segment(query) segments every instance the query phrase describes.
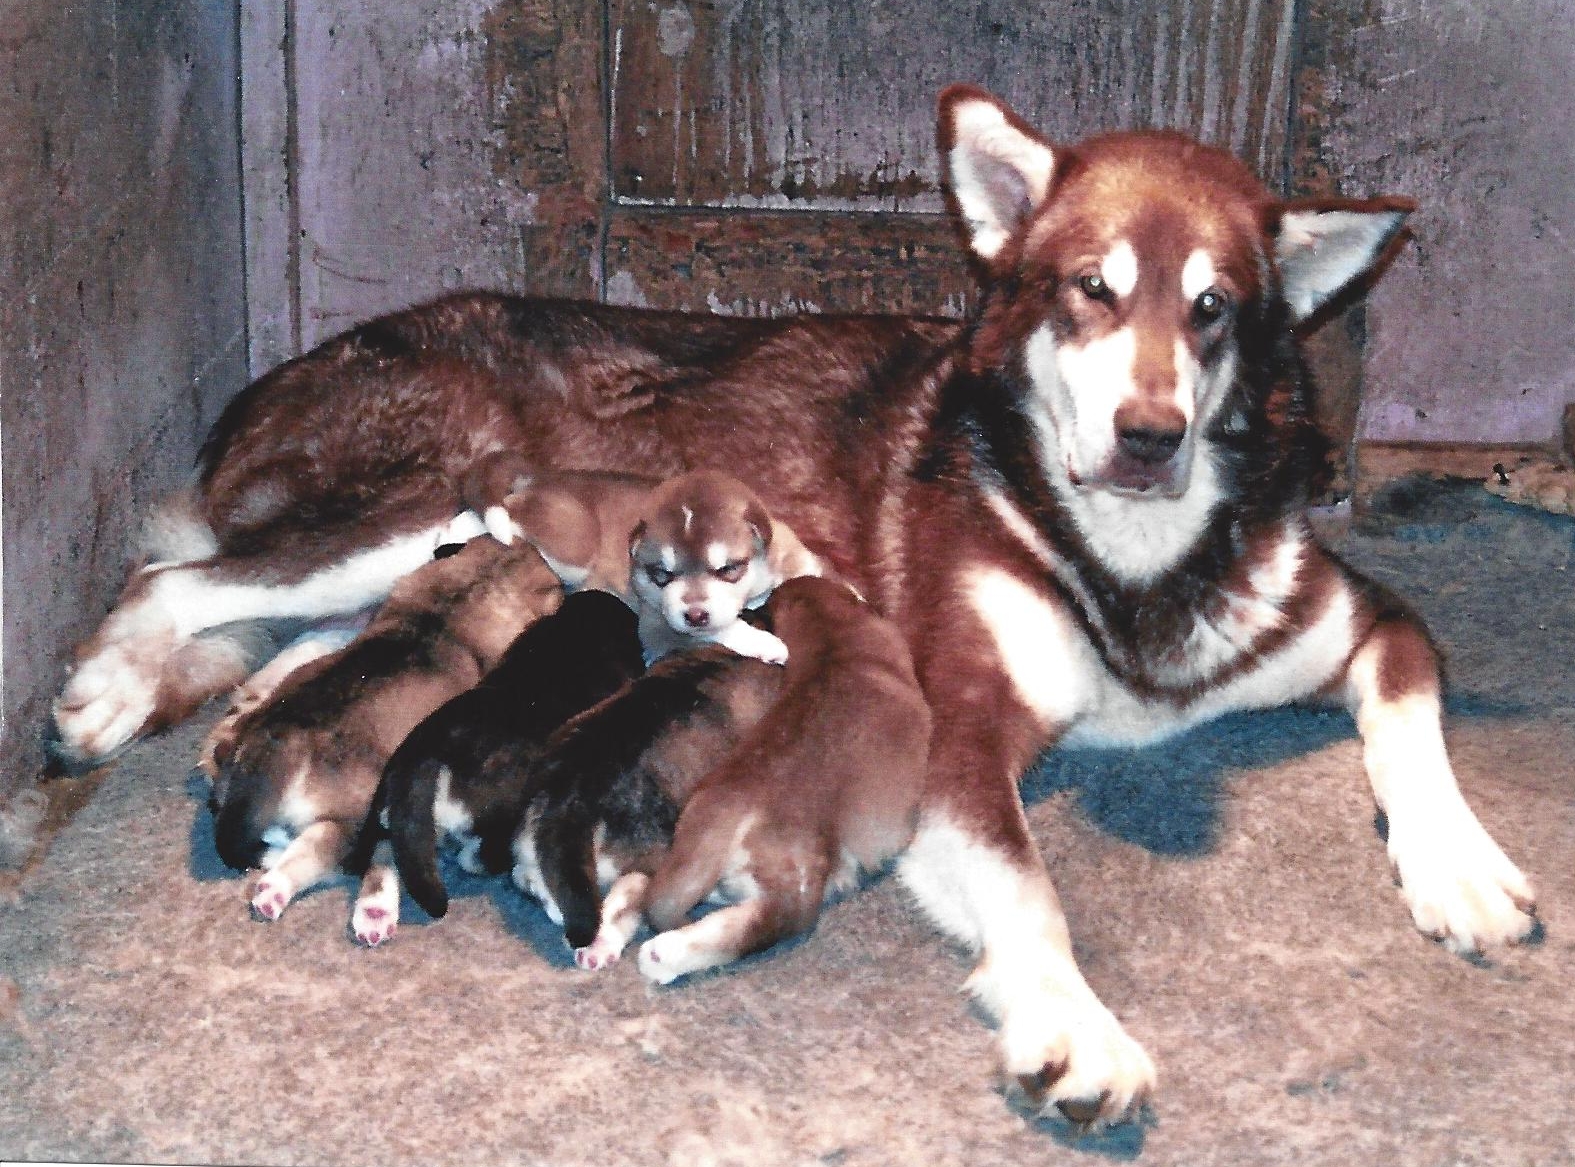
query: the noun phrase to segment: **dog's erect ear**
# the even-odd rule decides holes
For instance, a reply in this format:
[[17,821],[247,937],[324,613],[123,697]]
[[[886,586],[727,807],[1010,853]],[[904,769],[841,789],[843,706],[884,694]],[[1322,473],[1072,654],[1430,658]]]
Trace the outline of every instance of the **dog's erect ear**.
[[947,88],[939,98],[938,140],[946,184],[966,225],[972,250],[985,261],[993,260],[1013,233],[1043,201],[1048,191],[1055,162],[1051,145],[994,96],[974,86],[958,85]]
[[1404,199],[1388,198],[1363,201],[1333,200],[1289,202],[1272,208],[1270,225],[1285,298],[1295,321],[1301,322],[1354,281],[1379,267],[1416,204]]
[[770,548],[772,537],[772,522],[763,505],[757,500],[752,499],[746,508],[744,515],[745,522],[749,525],[754,533],[759,553]]
[[630,533],[629,538],[629,553],[632,560],[635,555],[639,545],[645,535],[647,528],[646,522],[641,519]]

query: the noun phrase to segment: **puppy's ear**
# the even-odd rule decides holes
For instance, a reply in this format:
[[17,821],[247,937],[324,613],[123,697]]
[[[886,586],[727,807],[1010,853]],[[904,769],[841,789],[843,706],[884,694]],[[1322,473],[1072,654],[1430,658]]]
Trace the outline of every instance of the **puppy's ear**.
[[1360,201],[1350,200],[1295,201],[1270,207],[1268,229],[1273,237],[1275,254],[1281,275],[1283,294],[1295,322],[1300,323],[1357,280],[1377,272],[1398,252],[1405,219],[1416,207],[1412,201],[1398,197]]
[[640,543],[644,537],[647,529],[646,521],[640,520],[630,534],[629,539],[629,554],[632,560]]
[[753,531],[760,553],[770,548],[772,536],[772,522],[763,505],[757,500],[752,498],[745,510],[744,519]]
[[986,264],[994,260],[1008,240],[1047,197],[1056,159],[1049,143],[993,95],[975,86],[958,85],[947,88],[939,98],[938,141],[946,186],[967,229],[970,247]]

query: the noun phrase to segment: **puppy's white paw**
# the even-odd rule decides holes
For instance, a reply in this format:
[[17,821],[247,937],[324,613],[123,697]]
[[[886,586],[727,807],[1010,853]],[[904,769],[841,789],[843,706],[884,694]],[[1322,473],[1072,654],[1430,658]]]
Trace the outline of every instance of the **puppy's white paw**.
[[637,965],[642,976],[656,983],[666,985],[704,965],[696,962],[688,939],[680,929],[658,934],[644,942],[638,950]]
[[273,873],[265,873],[256,883],[250,903],[251,909],[258,918],[268,921],[276,920],[282,915],[293,895],[295,889],[288,879]]
[[394,938],[398,927],[397,912],[390,912],[388,908],[375,900],[361,900],[356,903],[352,918],[352,927],[356,940],[365,947],[374,948]]
[[1077,1126],[1088,1127],[1120,1122],[1134,1118],[1155,1087],[1156,1076],[1153,1064],[1143,1047],[1130,1037],[1118,1021],[1091,992],[1068,994],[1046,985],[1046,991],[1033,1001],[1015,1000],[1004,1013],[999,1036],[1003,1070],[1009,1094],[1033,1110],[1046,1114],[1056,1111]]
[[1527,879],[1465,806],[1425,822],[1390,822],[1389,854],[1417,928],[1459,954],[1479,953],[1487,948],[1516,943],[1531,937],[1536,927],[1534,890]]
[[574,954],[575,963],[579,968],[591,971],[598,971],[616,964],[621,959],[622,944],[610,941],[600,934],[590,945],[575,949]]

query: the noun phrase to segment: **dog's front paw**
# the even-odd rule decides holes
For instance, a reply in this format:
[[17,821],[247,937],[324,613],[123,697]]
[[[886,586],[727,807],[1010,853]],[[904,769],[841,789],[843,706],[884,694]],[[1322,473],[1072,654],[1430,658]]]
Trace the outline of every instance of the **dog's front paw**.
[[1424,823],[1390,823],[1389,854],[1417,928],[1458,954],[1470,954],[1528,939],[1536,929],[1534,892],[1529,881],[1465,807],[1456,812]]
[[1019,1001],[1003,1021],[999,1037],[1007,1096],[1039,1114],[1058,1114],[1083,1129],[1134,1119],[1154,1089],[1156,1076],[1151,1058],[1092,993],[1080,1000],[1050,998],[1028,1009]]
[[283,913],[293,895],[294,889],[287,879],[272,873],[265,873],[255,885],[250,903],[250,907],[257,918],[268,921],[277,920]]

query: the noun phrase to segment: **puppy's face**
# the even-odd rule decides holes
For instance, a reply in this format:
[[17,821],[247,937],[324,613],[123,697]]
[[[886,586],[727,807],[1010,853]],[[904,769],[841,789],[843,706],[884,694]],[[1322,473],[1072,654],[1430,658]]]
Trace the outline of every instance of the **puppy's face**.
[[709,639],[736,621],[745,608],[757,605],[774,584],[766,558],[772,527],[761,503],[738,481],[712,472],[697,472],[672,479],[653,493],[645,515],[631,538],[631,586],[643,607],[660,613],[667,625],[679,634]]

